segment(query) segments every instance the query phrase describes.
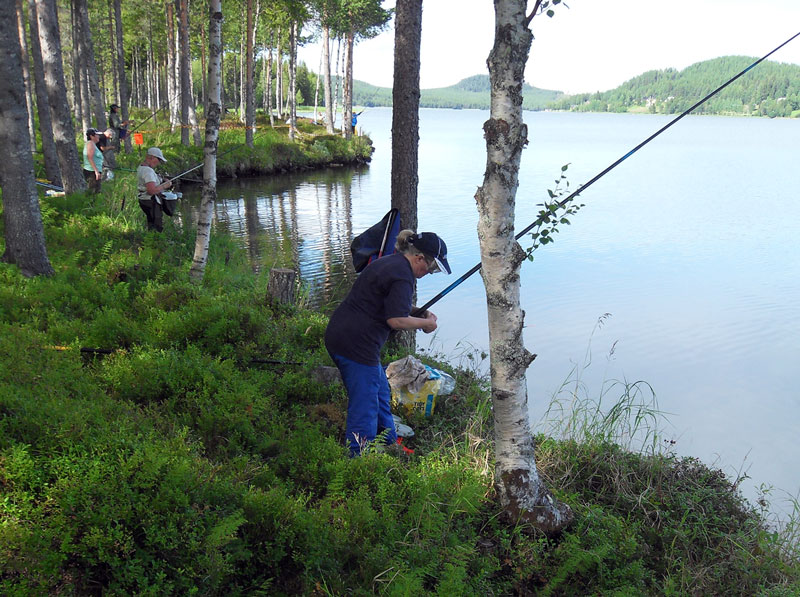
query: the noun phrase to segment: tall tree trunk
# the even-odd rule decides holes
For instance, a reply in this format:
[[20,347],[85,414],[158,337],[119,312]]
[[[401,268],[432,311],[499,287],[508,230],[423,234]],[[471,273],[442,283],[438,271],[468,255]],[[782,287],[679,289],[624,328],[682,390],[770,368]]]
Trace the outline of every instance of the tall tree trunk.
[[396,4],[395,25],[394,74],[392,97],[393,108],[392,115],[391,207],[398,208],[403,228],[417,230],[418,166],[420,78],[420,54],[422,19],[422,0],[398,0]]
[[185,146],[190,146],[189,113],[189,103],[191,99],[191,89],[189,37],[189,25],[188,0],[177,0],[178,4],[178,16],[179,22],[178,27],[179,49],[180,95],[180,107],[181,143]]
[[24,84],[26,105],[28,117],[27,120],[28,133],[31,147],[34,151],[36,148],[36,138],[34,114],[33,92],[32,94],[33,83],[30,74],[30,64],[28,52],[24,10],[22,0],[15,0],[15,7],[18,39],[20,47],[21,65]]
[[[195,146],[199,147],[203,146],[203,138],[200,132],[195,109],[194,93],[190,93],[189,110],[189,124],[191,128]],[[190,90],[191,88],[191,78],[190,80]]]
[[142,90],[143,86],[142,82],[141,63],[139,49],[139,45],[134,45],[132,58],[133,62],[132,71],[132,88],[134,91],[134,98],[132,98],[132,102],[137,108],[142,106]]
[[[398,0],[396,4],[395,25],[394,70],[392,97],[393,108],[392,113],[391,206],[398,209],[403,229],[418,230],[418,150],[419,140],[420,54],[422,19],[422,0]],[[393,335],[392,344],[414,351],[416,344],[416,331],[407,330]]]
[[169,120],[172,133],[179,124],[179,114],[180,113],[179,102],[177,56],[177,41],[175,33],[175,23],[174,12],[175,8],[172,0],[166,0],[166,27],[167,49],[167,102],[169,105]]
[[352,29],[347,34],[346,41],[343,96],[343,118],[342,133],[344,137],[349,139],[353,133],[353,127],[352,123],[353,109],[352,103],[353,99],[353,64],[354,32]]
[[200,48],[201,68],[201,102],[204,114],[206,114],[208,109],[207,90],[207,84],[206,80],[207,74],[207,57],[206,59],[207,46],[206,29],[201,26],[201,44]]
[[[151,26],[148,37],[147,56],[147,66],[146,75],[148,80],[147,89],[147,103],[148,107],[151,112],[156,112],[158,108],[156,96],[157,79],[156,74],[156,65],[153,46],[152,31]],[[154,117],[154,123],[158,118]]]
[[[244,89],[245,79],[244,72],[245,50],[245,43],[246,33],[240,38],[240,51],[238,55],[238,68],[239,76],[237,90],[238,88],[238,118],[241,123],[245,123],[244,94]],[[246,17],[243,13],[243,18],[247,18]]]
[[111,48],[110,54],[112,75],[113,93],[112,98],[120,98],[120,92],[118,74],[119,76],[119,70],[117,62],[115,21],[114,16],[114,4],[115,0],[108,0],[108,26],[109,32],[108,43]]
[[[129,89],[126,77],[121,11],[121,0],[113,0],[114,8],[114,17],[116,37],[116,65],[118,70],[119,102],[122,121],[128,121],[130,117],[129,108]],[[124,141],[124,145],[126,153],[130,152],[131,148],[131,135],[127,135]]]
[[246,54],[245,61],[246,62],[245,93],[245,141],[248,147],[252,148],[254,144],[253,140],[255,124],[254,71],[254,35],[253,0],[247,0],[246,5],[246,46],[245,50]]
[[330,60],[330,31],[328,25],[323,25],[323,59],[324,79],[324,96],[326,120],[326,129],[329,134],[334,134],[334,110],[332,92],[331,67]]
[[107,123],[98,74],[90,24],[89,21],[87,0],[75,0],[75,7],[80,25],[80,37],[81,47],[87,80],[88,88],[95,121],[98,129],[103,130],[107,129]]
[[0,121],[0,146],[4,148],[4,156],[0,163],[0,179],[2,186],[5,250],[1,261],[16,264],[25,276],[48,275],[53,273],[47,253],[37,192],[35,187],[34,168],[31,147],[28,141],[24,82],[22,70],[19,32],[16,27],[15,5],[10,2],[0,2],[0,48],[3,58],[0,62]]
[[33,60],[33,67],[37,113],[39,117],[39,127],[44,159],[45,172],[48,180],[55,185],[62,186],[58,154],[54,140],[53,129],[42,60],[35,0],[28,0],[29,24],[31,35],[31,53]]
[[221,110],[221,58],[222,54],[221,37],[222,13],[221,0],[209,0],[209,60],[207,80],[209,97],[205,132],[203,186],[200,210],[198,216],[197,234],[192,265],[190,269],[190,278],[195,282],[202,282],[207,261],[213,214],[213,207],[217,197],[216,182],[216,162]]
[[556,534],[571,522],[573,514],[567,505],[555,501],[538,474],[534,453],[534,439],[530,429],[525,372],[535,357],[523,345],[524,314],[520,305],[520,267],[526,255],[514,237],[515,199],[521,153],[527,143],[527,128],[522,119],[522,86],[532,38],[525,12],[528,0],[495,0],[495,42],[488,59],[491,87],[491,118],[483,125],[488,155],[483,184],[475,193],[479,215],[478,231],[483,277],[487,299],[490,352],[491,387],[495,427],[495,490],[505,515],[512,521],[524,520],[547,534]]
[[[272,67],[273,63],[272,54],[272,47],[270,46],[267,59],[267,76],[266,74],[267,81],[266,92],[265,90],[267,104],[265,109],[266,109],[269,116],[270,126],[274,129],[274,118],[272,102]],[[272,36],[270,36],[270,44],[272,40]]]
[[67,193],[85,190],[86,186],[76,144],[76,138],[69,110],[63,72],[60,35],[58,24],[57,10],[55,0],[35,0],[46,86],[51,113],[54,138],[58,155],[63,186]]
[[283,100],[283,71],[281,45],[281,30],[279,27],[277,35],[276,56],[275,66],[276,68],[276,86],[275,93],[277,116],[281,123],[284,121],[282,112]]
[[292,21],[290,25],[289,48],[289,88],[288,92],[289,118],[290,124],[288,137],[290,141],[294,141],[296,134],[296,75],[297,25],[297,21]]
[[84,78],[82,64],[82,55],[79,48],[79,26],[77,16],[77,12],[71,2],[71,21],[72,41],[71,45],[73,90],[73,111],[76,122],[81,123],[81,127],[84,131],[89,125],[89,119],[84,110]]

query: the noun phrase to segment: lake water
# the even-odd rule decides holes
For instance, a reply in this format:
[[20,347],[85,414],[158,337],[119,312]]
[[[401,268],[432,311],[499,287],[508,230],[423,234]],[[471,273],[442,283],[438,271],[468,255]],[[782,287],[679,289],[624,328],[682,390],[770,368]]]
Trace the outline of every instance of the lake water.
[[[613,380],[646,381],[655,392],[659,408],[669,415],[659,431],[678,454],[695,456],[735,477],[746,473],[741,491],[753,500],[762,484],[776,488],[771,497],[776,508],[800,488],[800,466],[797,461],[800,402],[796,373],[800,365],[800,272],[798,180],[800,121],[690,116],[678,123],[594,184],[579,199],[587,205],[522,270],[522,301],[526,314],[525,346],[538,356],[527,373],[532,422],[539,427],[551,397],[575,368],[581,371],[582,395],[596,399]],[[348,248],[351,238],[380,219],[390,206],[391,109],[365,110],[358,123],[377,148],[370,166],[220,184],[216,220],[242,239],[257,271],[268,256],[282,255],[285,265],[297,268],[314,304],[326,310],[349,288],[354,276]],[[486,158],[482,130],[488,111],[422,109],[420,114],[419,229],[436,231],[446,240],[454,276],[426,276],[417,287],[420,305],[479,261],[474,194],[483,179]],[[529,225],[565,163],[573,191],[672,119],[654,115],[546,113],[525,113],[530,144],[523,154],[517,200],[517,229]],[[477,273],[432,307],[441,325],[435,336],[418,336],[419,347],[450,356],[455,363],[488,346],[484,289]],[[611,389],[602,403],[613,403],[620,394]]]

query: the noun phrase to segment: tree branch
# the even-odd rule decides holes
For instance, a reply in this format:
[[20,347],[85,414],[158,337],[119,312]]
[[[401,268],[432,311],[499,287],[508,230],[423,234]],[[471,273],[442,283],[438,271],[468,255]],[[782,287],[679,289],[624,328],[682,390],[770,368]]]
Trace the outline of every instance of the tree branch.
[[527,28],[530,24],[530,23],[538,11],[540,6],[542,2],[542,0],[536,0],[536,2],[530,14],[526,19],[525,21],[525,25]]

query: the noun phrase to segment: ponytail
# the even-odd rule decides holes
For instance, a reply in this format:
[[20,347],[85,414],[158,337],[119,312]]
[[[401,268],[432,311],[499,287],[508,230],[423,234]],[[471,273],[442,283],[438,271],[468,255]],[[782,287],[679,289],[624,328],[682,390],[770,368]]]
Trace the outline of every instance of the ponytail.
[[418,238],[417,234],[412,230],[406,229],[398,233],[395,245],[395,251],[404,254],[409,254],[413,255],[423,253],[413,245]]

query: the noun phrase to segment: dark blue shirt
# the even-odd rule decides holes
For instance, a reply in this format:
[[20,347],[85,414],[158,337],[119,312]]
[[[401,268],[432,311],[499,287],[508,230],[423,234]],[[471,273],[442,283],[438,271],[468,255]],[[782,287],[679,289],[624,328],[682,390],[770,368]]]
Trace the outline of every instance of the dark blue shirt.
[[380,350],[388,338],[391,329],[386,322],[389,318],[409,316],[412,305],[415,277],[409,261],[403,254],[397,253],[372,261],[360,274],[348,295],[331,316],[325,335],[325,344],[328,351],[365,365],[380,365]]

